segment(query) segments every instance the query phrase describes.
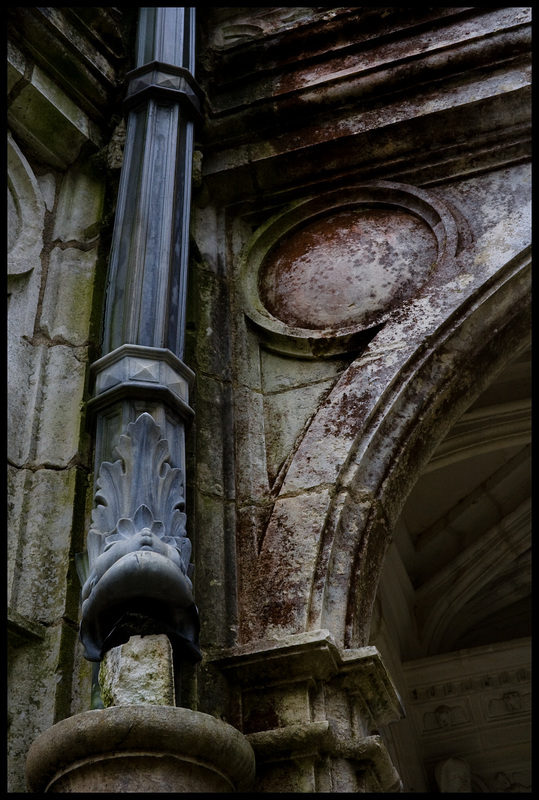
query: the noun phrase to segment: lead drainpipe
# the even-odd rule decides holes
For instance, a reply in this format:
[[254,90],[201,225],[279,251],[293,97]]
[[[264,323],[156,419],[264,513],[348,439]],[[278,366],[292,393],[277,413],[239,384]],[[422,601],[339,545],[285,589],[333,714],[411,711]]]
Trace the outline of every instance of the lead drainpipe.
[[80,633],[86,659],[95,662],[94,677],[105,652],[137,634],[166,633],[172,644],[175,667],[200,660],[198,611],[193,598],[191,548],[185,526],[185,429],[193,415],[188,398],[195,374],[182,362],[184,348],[191,183],[194,125],[201,116],[202,93],[194,78],[195,8],[141,8],[139,12],[135,69],[129,73],[126,101],[127,131],[110,258],[104,320],[103,355],[92,367],[94,390],[88,408],[95,422],[95,501],[86,552],[77,557],[77,567],[82,586],[82,615]]

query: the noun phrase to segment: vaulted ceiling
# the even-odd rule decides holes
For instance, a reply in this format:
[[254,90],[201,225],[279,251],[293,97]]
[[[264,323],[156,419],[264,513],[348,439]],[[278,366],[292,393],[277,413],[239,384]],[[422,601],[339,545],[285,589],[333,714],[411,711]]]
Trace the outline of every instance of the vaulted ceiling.
[[[458,756],[471,763],[474,791],[501,791],[502,784],[527,787],[530,740],[529,728],[531,605],[531,363],[529,351],[515,358],[467,410],[442,441],[408,497],[396,527],[380,581],[371,639],[389,659],[407,710],[408,720],[401,730],[415,736],[432,790],[436,788],[433,770],[444,757]],[[395,728],[401,762],[410,745]],[[418,791],[419,777],[408,775],[408,791]]]
[[394,536],[394,543],[413,593],[410,623],[414,625],[416,635],[402,644],[401,655],[408,659],[526,636],[531,633],[530,610],[531,396],[531,371],[529,350],[501,373],[497,379],[470,407],[442,442],[408,498]]

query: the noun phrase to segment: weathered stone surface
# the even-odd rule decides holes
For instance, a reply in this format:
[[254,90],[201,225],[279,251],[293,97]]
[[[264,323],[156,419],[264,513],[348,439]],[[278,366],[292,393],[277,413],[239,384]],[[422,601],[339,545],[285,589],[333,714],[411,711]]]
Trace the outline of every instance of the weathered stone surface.
[[100,180],[87,169],[70,171],[62,183],[57,209],[53,234],[53,239],[60,239],[63,243],[73,240],[83,243],[96,238],[95,224],[100,221],[103,214],[104,192],[104,182]]
[[100,666],[99,679],[104,707],[149,704],[175,706],[172,649],[169,639],[163,634],[159,635],[132,636],[127,643],[113,648],[105,654]]
[[8,11],[8,23],[10,35],[32,60],[45,71],[51,72],[65,93],[99,125],[108,124],[111,115],[117,112],[116,103],[122,98],[118,93],[118,86],[131,63],[130,28],[134,12],[129,9],[78,7],[66,13],[64,9],[52,7],[10,7]]
[[[529,131],[524,140],[519,133],[529,122],[530,107],[528,55],[530,46],[530,9],[496,9],[470,18],[457,9],[404,11],[399,8],[380,15],[374,10],[361,8],[332,13],[331,20],[313,10],[309,20],[309,35],[318,32],[315,60],[290,57],[289,53],[301,53],[307,33],[300,24],[275,36],[271,46],[260,48],[259,36],[217,49],[218,74],[228,77],[213,82],[209,95],[216,113],[209,137],[213,147],[205,152],[204,174],[214,190],[228,197],[255,196],[261,190],[276,191],[346,173],[383,176],[398,173],[411,183],[447,178],[458,170],[469,171],[471,161],[489,167],[499,163],[497,149],[484,145],[494,139],[500,148],[529,155]],[[465,80],[455,79],[465,63],[469,71]],[[472,69],[484,60],[488,50],[489,58],[487,69]],[[260,66],[255,72],[247,67],[252,57]],[[392,38],[390,47],[385,36],[390,29]],[[335,42],[348,42],[343,51]],[[498,69],[499,59],[505,59],[503,69]],[[216,35],[210,23],[207,35]],[[238,11],[237,28],[243,13]],[[353,44],[348,30],[354,30]]]
[[37,175],[37,181],[41,190],[46,207],[48,211],[53,211],[53,209],[56,197],[56,179],[53,173],[47,173],[42,175]]
[[49,265],[40,322],[43,330],[49,338],[62,340],[75,346],[82,346],[88,341],[92,309],[97,253],[95,249],[86,251],[74,248],[55,248],[50,255]]
[[84,142],[91,141],[99,147],[101,138],[96,126],[50,79],[40,68],[34,66],[29,82],[11,104],[8,112],[9,124],[25,143],[35,150],[46,163],[58,168],[64,168],[75,160]]
[[119,791],[198,792],[203,791],[224,792],[249,790],[253,782],[255,767],[253,750],[240,732],[223,722],[208,715],[183,708],[145,705],[100,709],[76,715],[53,726],[33,743],[27,763],[27,781],[30,792],[58,791],[71,792]]
[[[496,385],[501,369],[515,367],[507,386],[524,385],[516,360],[528,350],[530,256],[530,8],[399,8],[197,9],[197,29],[202,45],[195,72],[205,91],[205,124],[197,129],[196,199],[191,221],[188,360],[197,375],[196,419],[191,430],[187,502],[194,547],[195,591],[201,615],[204,660],[190,680],[188,703],[247,731],[259,758],[255,791],[388,792],[400,788],[392,763],[400,770],[407,792],[435,792],[437,764],[468,749],[473,792],[529,789],[529,654],[505,659],[500,636],[519,636],[529,623],[528,404],[503,410],[500,403],[527,400]],[[71,687],[65,681],[76,623],[70,554],[78,546],[84,513],[69,464],[86,464],[80,430],[88,342],[97,345],[98,319],[90,319],[93,237],[99,234],[101,185],[87,173],[65,171],[66,164],[100,146],[90,123],[99,122],[104,143],[110,140],[133,42],[122,26],[136,12],[113,9],[44,9],[10,8],[9,115],[18,162],[10,171],[9,369],[10,374],[10,528],[8,577],[17,647],[10,677],[13,719],[12,786],[22,792],[21,767],[30,737],[89,705],[89,667],[78,650]],[[76,722],[55,751],[88,761],[78,774],[67,765],[52,791],[229,790],[231,782],[191,766],[166,749],[180,734],[159,720],[140,735],[140,751],[107,761],[98,744],[130,746],[140,707],[105,708],[120,724],[96,725],[96,755],[89,755],[87,729]],[[351,196],[360,186],[397,181],[410,196],[429,195],[449,216],[426,219],[390,199],[358,209]],[[409,716],[388,726],[386,682],[375,669],[364,682],[347,672],[359,644],[377,644]],[[132,398],[112,409],[99,431],[108,458],[131,413],[157,412],[150,402]],[[346,649],[324,669],[305,643],[319,627]],[[311,213],[263,243],[256,266],[251,260],[253,238],[312,202]],[[104,169],[118,169],[118,137],[91,162]],[[245,671],[216,666],[228,647]],[[170,436],[171,458],[183,460],[183,441]],[[147,358],[139,367],[149,385],[157,376]],[[172,430],[176,421],[163,410],[159,424]],[[116,370],[107,368],[97,378],[114,383]],[[147,753],[147,742],[155,741],[161,757]],[[68,619],[61,638],[54,623]]]
[[270,481],[273,483],[284,463],[321,402],[331,388],[333,381],[325,381],[276,394],[264,395],[264,410],[266,459]]
[[314,221],[295,232],[272,252],[260,275],[262,298],[268,310],[276,317],[292,327],[315,329],[342,328],[360,322],[366,325],[382,311],[402,303],[410,294],[415,294],[429,275],[438,258],[438,249],[435,235],[425,223],[406,211],[360,207],[340,211]]
[[[197,484],[202,492],[216,496],[232,498],[235,492],[234,477],[233,437],[227,442],[224,438],[232,423],[232,391],[230,385],[204,375],[197,381],[196,400],[197,449],[196,478]],[[223,447],[215,450],[210,444],[218,439],[223,438]]]
[[8,533],[13,542],[12,551],[16,558],[11,593],[11,605],[16,611],[32,620],[47,624],[51,624],[65,613],[74,508],[76,504],[76,469],[64,470],[39,469],[35,471],[25,470],[24,479],[18,478],[18,491],[23,493],[19,500],[20,514],[12,520],[12,528]]
[[[304,602],[307,584],[311,588],[319,550],[319,536],[324,527],[325,515],[331,491],[327,486],[319,490],[292,497],[283,497],[276,501],[272,515],[259,545],[259,556],[255,570],[243,575],[243,587],[240,622],[244,641],[264,637],[277,637],[306,629],[308,617],[308,603]],[[290,576],[285,584],[282,579],[285,572]],[[255,590],[251,595],[250,586]],[[309,530],[310,536],[304,535]],[[312,531],[319,532],[313,536]]]
[[239,387],[235,392],[234,402],[235,406],[236,433],[235,442],[237,454],[241,453],[242,457],[238,465],[237,490],[242,503],[250,504],[252,500],[266,495],[269,487],[267,471],[265,460],[265,445],[264,438],[260,435],[263,428],[263,415],[264,401],[260,392],[253,391],[245,387]]
[[87,347],[75,348],[59,345],[48,348],[41,378],[42,388],[39,436],[36,443],[35,460],[39,463],[66,467],[79,452],[80,436],[80,412],[86,378],[87,362]]
[[[39,182],[26,158],[12,136],[8,132],[8,275],[22,275],[33,270],[39,274],[41,264],[40,257],[43,244],[44,218],[45,205]],[[32,314],[32,305],[30,301],[28,313]]]
[[26,339],[14,337],[11,341],[8,353],[8,426],[9,435],[8,446],[8,456],[15,465],[23,465],[35,457],[37,443],[34,437],[36,418],[43,391],[42,381],[43,373],[48,356],[48,350],[45,346],[34,347]]
[[400,781],[381,737],[370,735],[370,731],[399,718],[403,713],[401,701],[378,653],[374,647],[341,651],[327,629],[236,647],[219,664],[225,672],[232,675],[241,688],[244,729],[257,755],[258,770],[255,791],[284,790],[283,778],[287,774],[286,763],[292,756],[296,769],[288,771],[288,789],[300,792],[332,790],[353,791],[399,791]]
[[43,636],[42,641],[30,640],[18,647],[9,636],[8,658],[7,693],[8,713],[7,719],[8,733],[8,747],[7,784],[9,793],[25,793],[27,789],[24,777],[26,759],[29,745],[40,734],[52,726],[58,713],[62,713],[69,701],[73,664],[64,642],[66,623],[57,620],[53,625],[42,626]]

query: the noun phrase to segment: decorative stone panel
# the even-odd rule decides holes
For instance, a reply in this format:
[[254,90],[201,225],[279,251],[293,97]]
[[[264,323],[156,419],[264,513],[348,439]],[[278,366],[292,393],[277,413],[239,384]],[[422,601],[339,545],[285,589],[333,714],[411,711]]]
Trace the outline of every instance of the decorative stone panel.
[[436,765],[452,755],[464,758],[471,767],[473,787],[475,778],[481,779],[482,791],[503,791],[504,786],[516,782],[529,788],[531,781],[529,770],[531,755],[531,704],[530,639],[519,640],[483,646],[404,663],[404,669],[409,689],[406,707],[417,728],[427,771],[433,774]]

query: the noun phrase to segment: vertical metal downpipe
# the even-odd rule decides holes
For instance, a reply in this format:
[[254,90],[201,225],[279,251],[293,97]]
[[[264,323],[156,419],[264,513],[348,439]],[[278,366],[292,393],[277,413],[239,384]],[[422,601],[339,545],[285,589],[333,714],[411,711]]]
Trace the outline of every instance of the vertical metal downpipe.
[[82,587],[81,637],[88,660],[99,662],[107,650],[142,632],[166,633],[172,641],[175,663],[199,661],[198,635],[199,623],[191,585],[190,543],[185,530],[185,428],[194,414],[189,405],[189,391],[195,376],[182,360],[184,347],[192,160],[194,123],[201,117],[201,92],[194,78],[195,40],[195,8],[141,8],[139,12],[135,69],[129,73],[126,99],[127,133],[110,259],[104,320],[103,355],[93,366],[93,395],[88,407],[95,421],[95,502],[86,553],[78,557],[77,565]]

